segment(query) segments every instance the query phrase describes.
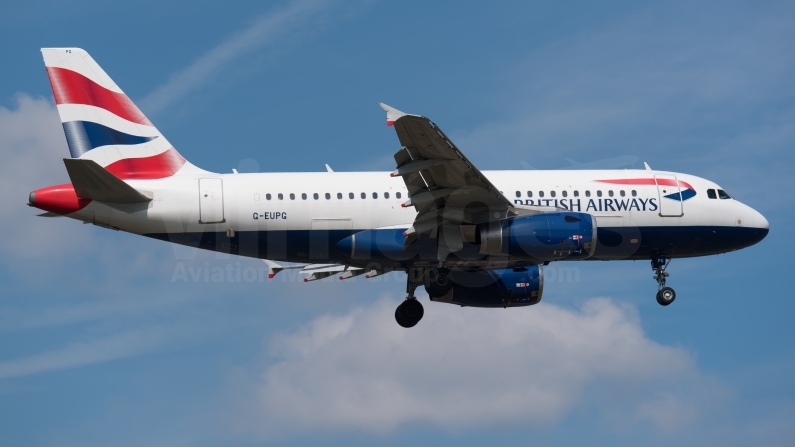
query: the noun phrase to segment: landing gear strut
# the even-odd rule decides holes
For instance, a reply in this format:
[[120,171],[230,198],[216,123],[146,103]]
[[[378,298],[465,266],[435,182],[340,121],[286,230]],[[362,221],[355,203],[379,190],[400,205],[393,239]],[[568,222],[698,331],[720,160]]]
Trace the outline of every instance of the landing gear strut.
[[424,314],[424,310],[422,304],[414,297],[414,292],[421,282],[427,272],[417,269],[408,270],[407,291],[408,296],[405,301],[398,306],[395,312],[395,318],[398,324],[405,328],[409,328],[415,326],[422,318]]
[[652,268],[655,272],[654,278],[658,284],[658,291],[656,297],[658,304],[665,306],[669,305],[676,299],[676,294],[673,288],[666,286],[666,280],[669,274],[666,269],[670,262],[670,260],[663,255],[656,255],[651,262]]

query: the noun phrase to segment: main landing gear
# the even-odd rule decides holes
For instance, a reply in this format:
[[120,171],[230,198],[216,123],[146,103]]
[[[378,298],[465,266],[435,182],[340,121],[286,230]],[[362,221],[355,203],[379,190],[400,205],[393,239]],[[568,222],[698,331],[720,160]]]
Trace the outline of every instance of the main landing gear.
[[398,306],[395,312],[395,318],[398,324],[405,328],[409,328],[415,326],[422,318],[424,314],[424,310],[422,304],[414,297],[414,292],[427,272],[415,269],[408,270],[407,291],[408,295],[405,301]]
[[663,306],[668,306],[675,300],[676,294],[673,288],[666,286],[666,280],[669,275],[669,273],[665,271],[671,260],[662,255],[653,257],[651,262],[652,268],[655,272],[654,278],[658,284],[658,291],[656,297],[658,303]]

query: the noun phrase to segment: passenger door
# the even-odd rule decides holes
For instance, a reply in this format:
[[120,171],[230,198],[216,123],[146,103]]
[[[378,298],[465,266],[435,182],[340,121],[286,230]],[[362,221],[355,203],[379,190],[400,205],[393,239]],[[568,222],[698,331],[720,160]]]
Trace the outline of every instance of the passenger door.
[[659,201],[659,215],[662,217],[679,217],[683,216],[683,202],[678,180],[675,175],[663,174],[655,174],[655,179],[657,184]]

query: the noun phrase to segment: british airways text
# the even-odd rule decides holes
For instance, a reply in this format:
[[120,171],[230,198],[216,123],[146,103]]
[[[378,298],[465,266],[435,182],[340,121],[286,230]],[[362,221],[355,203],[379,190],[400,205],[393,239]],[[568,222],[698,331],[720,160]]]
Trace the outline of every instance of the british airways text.
[[644,199],[640,198],[620,199],[589,199],[585,202],[580,199],[529,199],[523,200],[517,199],[513,202],[518,205],[528,205],[556,207],[578,212],[601,211],[657,211],[658,207],[655,198]]

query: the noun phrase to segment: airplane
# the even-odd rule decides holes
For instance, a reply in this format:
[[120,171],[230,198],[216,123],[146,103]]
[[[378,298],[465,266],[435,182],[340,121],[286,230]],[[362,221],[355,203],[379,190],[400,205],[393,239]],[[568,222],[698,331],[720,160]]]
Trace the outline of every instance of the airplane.
[[756,244],[769,234],[769,222],[758,212],[730,196],[725,189],[712,181],[688,174],[646,168],[629,170],[480,171],[432,120],[380,104],[402,147],[394,154],[395,170],[390,172],[318,172],[294,173],[212,173],[194,166],[178,152],[86,51],[78,48],[42,48],[42,54],[71,156],[63,160],[71,183],[44,187],[31,192],[27,204],[44,211],[46,216],[64,216],[95,225],[183,245],[264,260],[271,278],[284,269],[300,268],[307,282],[335,276],[342,280],[362,275],[372,277],[394,271],[407,273],[406,298],[397,308],[394,317],[401,327],[415,327],[425,312],[414,291],[422,285],[432,301],[475,307],[519,307],[540,303],[544,286],[544,266],[552,262],[592,260],[650,260],[658,290],[655,298],[660,305],[668,306],[677,298],[674,289],[666,285],[670,260],[730,252]]

